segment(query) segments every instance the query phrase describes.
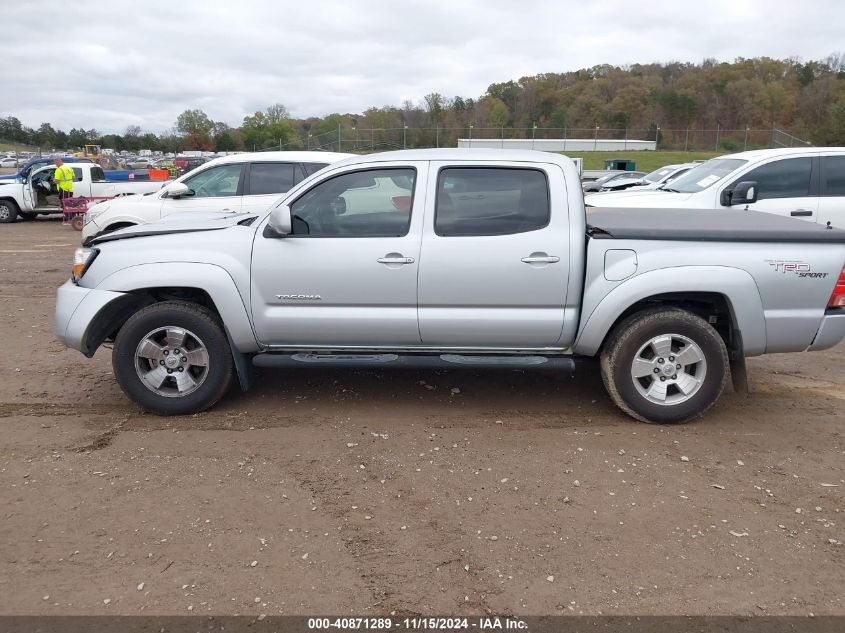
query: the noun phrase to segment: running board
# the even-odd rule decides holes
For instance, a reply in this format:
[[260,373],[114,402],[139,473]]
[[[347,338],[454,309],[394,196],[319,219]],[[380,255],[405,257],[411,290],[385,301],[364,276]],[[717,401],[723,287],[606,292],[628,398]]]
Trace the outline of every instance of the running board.
[[362,354],[296,353],[292,354],[274,353],[264,353],[253,356],[252,363],[258,367],[289,368],[306,366],[381,367],[423,369],[430,368],[442,369],[447,368],[536,369],[550,371],[572,373],[576,367],[572,357],[553,357],[534,355],[503,355],[407,354],[401,355],[392,353]]

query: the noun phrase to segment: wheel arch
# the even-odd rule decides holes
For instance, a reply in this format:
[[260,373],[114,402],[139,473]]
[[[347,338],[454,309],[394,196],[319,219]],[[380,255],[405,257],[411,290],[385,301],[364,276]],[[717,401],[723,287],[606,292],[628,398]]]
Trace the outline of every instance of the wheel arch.
[[[154,263],[132,266],[119,270],[109,275],[98,284],[97,289],[122,293],[120,297],[103,306],[89,322],[85,339],[85,346],[91,355],[102,342],[113,338],[132,313],[145,306],[162,301],[173,300],[191,301],[212,310],[219,318],[229,336],[234,347],[233,352],[250,353],[258,350],[259,346],[255,337],[247,306],[234,281],[227,271],[213,264],[190,263]],[[150,280],[167,280],[167,283],[150,284]]]
[[619,323],[632,314],[652,307],[678,307],[701,317],[710,322],[723,338],[732,356],[742,357],[763,354],[766,344],[765,321],[762,300],[754,279],[744,270],[725,267],[679,267],[651,271],[635,277],[618,285],[598,302],[588,316],[582,320],[573,350],[578,354],[593,356],[600,352],[608,337]]

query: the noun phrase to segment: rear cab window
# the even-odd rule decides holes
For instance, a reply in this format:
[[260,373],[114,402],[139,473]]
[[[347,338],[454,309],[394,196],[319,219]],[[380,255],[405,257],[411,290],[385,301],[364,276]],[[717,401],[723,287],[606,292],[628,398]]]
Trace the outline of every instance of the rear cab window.
[[821,158],[821,195],[827,197],[845,197],[845,155],[833,156],[823,156]]
[[447,167],[440,170],[438,177],[434,224],[435,233],[441,237],[506,235],[538,230],[548,226],[550,219],[550,201],[548,181],[544,171],[528,168],[470,167],[462,168]]
[[249,173],[246,195],[260,195],[285,193],[301,180],[300,167],[298,163],[251,163]]

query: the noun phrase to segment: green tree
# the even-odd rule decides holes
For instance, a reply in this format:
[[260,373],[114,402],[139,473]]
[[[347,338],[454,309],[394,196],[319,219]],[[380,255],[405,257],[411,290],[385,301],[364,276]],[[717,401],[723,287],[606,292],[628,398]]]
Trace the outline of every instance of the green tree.
[[194,109],[185,111],[177,117],[176,124],[176,130],[185,137],[188,149],[203,150],[210,150],[212,146],[211,134],[213,129],[214,124],[202,110],[198,109]]

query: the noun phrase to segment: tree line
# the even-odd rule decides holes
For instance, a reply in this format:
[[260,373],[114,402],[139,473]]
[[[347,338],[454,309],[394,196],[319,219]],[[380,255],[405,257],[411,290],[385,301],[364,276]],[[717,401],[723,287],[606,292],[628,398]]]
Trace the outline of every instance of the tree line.
[[129,125],[123,134],[103,134],[95,129],[72,128],[68,133],[43,122],[37,129],[26,127],[14,116],[0,118],[0,139],[46,148],[74,148],[91,142],[117,150],[151,149],[164,151],[201,150],[229,151],[277,148],[298,149],[339,146],[340,138],[345,148],[365,143],[373,147],[397,145],[397,129],[401,134],[403,147],[430,145],[434,129],[440,145],[452,146],[474,128],[515,128],[612,129],[661,130],[765,129],[780,128],[818,145],[845,145],[845,55],[835,54],[821,60],[754,58],[724,62],[708,59],[698,64],[674,62],[623,66],[601,65],[565,73],[546,73],[490,85],[481,97],[448,97],[438,93],[427,94],[419,103],[407,101],[400,106],[371,107],[358,114],[341,114],[295,119],[281,103],[245,116],[237,127],[213,120],[201,109],[189,109],[180,114],[170,131],[157,134]]

